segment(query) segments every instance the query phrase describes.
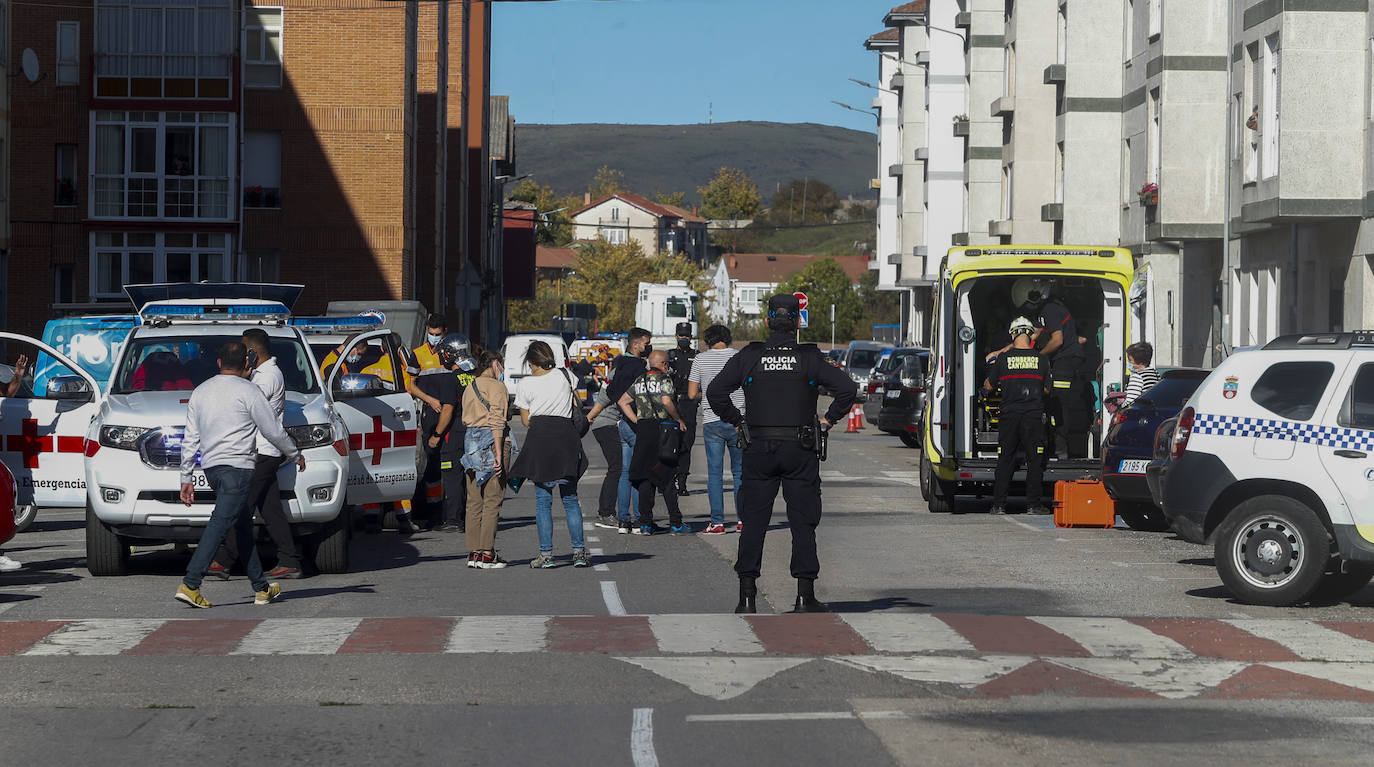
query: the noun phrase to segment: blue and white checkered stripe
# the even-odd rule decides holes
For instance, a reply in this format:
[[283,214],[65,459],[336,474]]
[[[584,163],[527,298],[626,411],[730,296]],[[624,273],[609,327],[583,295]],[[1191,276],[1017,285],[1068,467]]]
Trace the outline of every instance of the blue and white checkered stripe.
[[1253,417],[1205,414],[1198,414],[1194,422],[1193,433],[1232,437],[1246,437],[1285,440],[1341,449],[1351,449],[1374,452],[1374,431]]

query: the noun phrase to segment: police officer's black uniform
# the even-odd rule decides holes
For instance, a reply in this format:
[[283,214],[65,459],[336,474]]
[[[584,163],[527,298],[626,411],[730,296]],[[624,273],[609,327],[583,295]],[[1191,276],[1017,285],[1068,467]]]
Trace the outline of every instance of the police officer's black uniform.
[[1069,310],[1056,300],[1050,299],[1040,307],[1037,324],[1042,331],[1039,341],[1043,348],[1054,331],[1062,331],[1062,345],[1050,355],[1051,381],[1046,407],[1053,424],[1057,454],[1071,459],[1088,457],[1088,436],[1091,420],[1085,368],[1086,353],[1079,339],[1076,323]]
[[680,417],[687,428],[681,439],[679,458],[675,479],[677,492],[681,495],[686,495],[688,491],[686,484],[687,477],[690,472],[691,450],[695,442],[698,407],[698,401],[687,397],[688,380],[697,351],[692,335],[692,327],[690,323],[684,322],[676,325],[677,347],[668,351],[668,364],[676,391],[675,404]]
[[1027,467],[1026,494],[1028,509],[1031,513],[1045,513],[1041,501],[1045,437],[1043,422],[1045,385],[1050,373],[1050,364],[1034,349],[1013,349],[1000,354],[988,376],[988,382],[1000,391],[1001,398],[999,414],[999,450],[993,494],[992,513],[1003,513],[1018,451],[1024,453]]
[[[777,295],[768,300],[770,335],[766,342],[755,342],[731,359],[708,387],[706,397],[712,409],[725,423],[747,426],[748,442],[743,454],[740,511],[743,526],[735,568],[740,579],[741,597],[735,612],[755,612],[756,580],[760,573],[764,540],[779,485],[783,491],[792,538],[791,574],[798,579],[797,611],[819,612],[827,608],[814,597],[814,582],[820,570],[814,532],[820,520],[821,508],[816,406],[819,386],[825,386],[834,397],[825,418],[833,424],[850,409],[858,391],[855,382],[829,363],[814,344],[797,344],[794,332],[801,308],[794,295]],[[742,386],[744,390],[747,418],[730,402],[730,393]]]

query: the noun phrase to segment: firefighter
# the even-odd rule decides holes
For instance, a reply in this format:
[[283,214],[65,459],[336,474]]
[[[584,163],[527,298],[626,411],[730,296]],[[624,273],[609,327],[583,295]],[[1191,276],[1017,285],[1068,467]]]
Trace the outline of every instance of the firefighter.
[[1006,499],[1018,452],[1024,453],[1027,468],[1026,493],[1029,514],[1048,514],[1048,510],[1041,503],[1045,442],[1044,424],[1044,396],[1051,365],[1034,347],[1035,326],[1026,317],[1018,317],[1010,324],[1011,348],[997,356],[984,384],[986,391],[1000,391],[1001,398],[998,425],[999,451],[994,484],[992,514],[1006,514]]

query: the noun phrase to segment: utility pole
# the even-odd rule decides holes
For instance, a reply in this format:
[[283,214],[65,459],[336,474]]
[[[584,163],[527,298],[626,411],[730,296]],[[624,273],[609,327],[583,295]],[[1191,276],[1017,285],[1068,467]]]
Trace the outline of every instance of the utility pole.
[[835,346],[835,305],[833,302],[830,306],[831,341],[831,349],[833,350]]

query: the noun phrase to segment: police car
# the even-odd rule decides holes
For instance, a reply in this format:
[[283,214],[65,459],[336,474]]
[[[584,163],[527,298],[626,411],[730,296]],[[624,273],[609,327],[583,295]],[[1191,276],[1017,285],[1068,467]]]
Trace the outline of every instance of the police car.
[[[230,284],[128,285],[126,292],[138,310],[138,322],[111,351],[114,361],[104,382],[54,345],[8,332],[0,337],[37,348],[35,397],[0,399],[0,438],[5,462],[15,474],[21,503],[86,509],[87,564],[92,575],[121,575],[127,571],[130,546],[197,541],[213,507],[214,496],[202,471],[195,471],[196,497],[190,508],[179,501],[180,446],[191,389],[218,373],[217,350],[252,325],[267,331],[288,392],[283,424],[307,459],[306,472],[286,465],[278,476],[293,525],[318,569],[326,573],[347,571],[349,526],[344,507],[410,498],[415,485],[415,405],[395,376],[349,375],[338,365],[325,379],[300,328],[290,324],[290,309],[302,286]],[[402,368],[388,329],[354,332],[349,342],[375,344]]]
[[1227,588],[1243,602],[1266,605],[1287,605],[1340,598],[1360,589],[1374,576],[1374,331],[1279,337],[1261,349],[1231,356],[1212,372],[1179,415],[1172,446],[1172,461],[1162,506],[1174,529],[1188,541],[1214,543],[1216,567]]

